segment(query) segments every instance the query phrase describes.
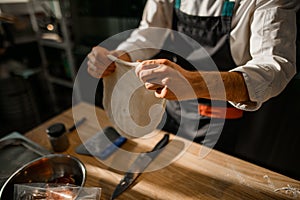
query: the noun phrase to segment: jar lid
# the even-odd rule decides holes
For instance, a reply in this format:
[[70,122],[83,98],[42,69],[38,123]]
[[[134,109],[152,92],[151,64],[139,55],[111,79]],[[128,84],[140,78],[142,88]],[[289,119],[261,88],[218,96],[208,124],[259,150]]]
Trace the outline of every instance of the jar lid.
[[52,137],[58,137],[65,133],[66,131],[65,125],[61,123],[56,123],[50,126],[46,129],[47,134]]

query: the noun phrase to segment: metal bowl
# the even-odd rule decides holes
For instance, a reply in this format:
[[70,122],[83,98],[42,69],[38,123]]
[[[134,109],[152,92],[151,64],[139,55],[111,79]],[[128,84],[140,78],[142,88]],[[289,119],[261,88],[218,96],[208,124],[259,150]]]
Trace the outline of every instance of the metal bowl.
[[73,156],[61,154],[50,154],[39,158],[27,164],[19,169],[8,178],[3,185],[0,191],[0,200],[12,200],[13,196],[14,184],[29,183],[48,183],[71,184],[83,187],[86,177],[86,170],[82,162]]

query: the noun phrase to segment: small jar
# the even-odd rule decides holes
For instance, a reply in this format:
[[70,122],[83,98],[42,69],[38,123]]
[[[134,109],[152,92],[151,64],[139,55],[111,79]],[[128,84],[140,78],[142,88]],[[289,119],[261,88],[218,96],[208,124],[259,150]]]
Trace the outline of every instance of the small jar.
[[69,142],[68,138],[66,134],[66,129],[63,123],[55,123],[46,129],[52,148],[55,152],[62,152],[66,150],[69,146]]

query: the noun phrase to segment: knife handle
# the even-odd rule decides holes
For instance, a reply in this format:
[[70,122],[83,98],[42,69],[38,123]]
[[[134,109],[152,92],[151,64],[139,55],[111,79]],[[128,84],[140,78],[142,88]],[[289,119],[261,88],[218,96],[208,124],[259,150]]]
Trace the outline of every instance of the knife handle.
[[158,142],[152,150],[151,152],[156,151],[164,147],[168,144],[169,138],[169,134],[165,134],[163,138]]

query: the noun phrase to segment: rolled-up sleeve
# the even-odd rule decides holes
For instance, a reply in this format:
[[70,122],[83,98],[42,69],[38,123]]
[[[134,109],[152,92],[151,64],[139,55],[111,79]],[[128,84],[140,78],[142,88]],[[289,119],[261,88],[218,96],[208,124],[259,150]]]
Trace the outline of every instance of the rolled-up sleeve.
[[250,49],[251,59],[243,65],[239,66],[231,71],[242,72],[249,94],[250,99],[253,103],[241,103],[229,102],[239,109],[248,110],[257,110],[262,104],[264,102],[282,92],[288,83],[296,73],[296,33],[297,29],[296,24],[296,12],[299,4],[298,0],[294,1],[282,0],[284,1],[257,1],[257,6],[253,14],[250,30],[251,30],[249,46],[250,44]]

